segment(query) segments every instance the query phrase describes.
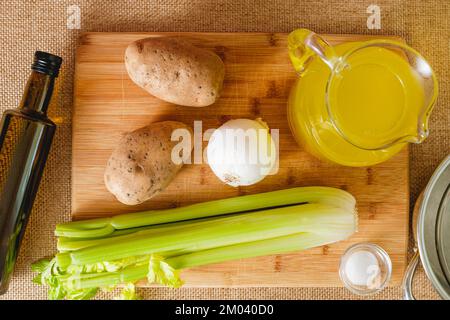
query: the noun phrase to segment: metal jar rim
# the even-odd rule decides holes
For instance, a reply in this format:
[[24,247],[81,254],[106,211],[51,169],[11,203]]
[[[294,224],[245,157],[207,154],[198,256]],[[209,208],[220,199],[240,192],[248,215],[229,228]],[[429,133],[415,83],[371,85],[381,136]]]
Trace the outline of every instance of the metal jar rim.
[[417,232],[418,245],[420,256],[425,272],[436,290],[443,299],[450,300],[450,154],[438,167],[431,178],[424,192],[424,197],[420,209]]

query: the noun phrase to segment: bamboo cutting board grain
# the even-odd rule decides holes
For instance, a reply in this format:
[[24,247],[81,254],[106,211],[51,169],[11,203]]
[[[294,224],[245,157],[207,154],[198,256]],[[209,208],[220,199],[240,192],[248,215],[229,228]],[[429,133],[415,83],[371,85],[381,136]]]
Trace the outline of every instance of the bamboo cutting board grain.
[[[286,34],[244,33],[87,33],[82,36],[76,59],[73,128],[72,210],[74,219],[98,217],[153,208],[167,208],[210,200],[299,186],[323,185],[343,188],[357,197],[359,216],[359,232],[346,241],[302,252],[228,262],[184,271],[183,275],[187,286],[208,287],[249,287],[272,286],[287,287],[310,286],[342,286],[338,274],[339,258],[346,248],[355,242],[368,241],[381,245],[389,254],[393,263],[393,276],[390,285],[399,285],[405,267],[408,235],[409,198],[408,179],[408,153],[406,149],[389,161],[371,168],[348,168],[319,161],[298,147],[289,130],[286,118],[286,103],[289,91],[296,77],[287,56]],[[230,118],[251,118],[262,117],[272,129],[280,129],[280,168],[278,173],[251,187],[232,188],[221,183],[210,170],[207,164],[185,166],[168,188],[158,196],[138,206],[130,207],[119,203],[106,189],[103,182],[103,172],[107,159],[122,134],[153,122],[164,120],[177,120],[192,125],[195,120],[203,120],[203,129],[216,128]],[[185,37],[197,45],[215,51],[226,63],[226,75],[222,96],[216,104],[203,108],[192,108],[173,105],[156,99],[129,80],[123,61],[124,51],[129,42],[145,37],[175,35]],[[361,36],[325,36],[332,44],[365,39]]]

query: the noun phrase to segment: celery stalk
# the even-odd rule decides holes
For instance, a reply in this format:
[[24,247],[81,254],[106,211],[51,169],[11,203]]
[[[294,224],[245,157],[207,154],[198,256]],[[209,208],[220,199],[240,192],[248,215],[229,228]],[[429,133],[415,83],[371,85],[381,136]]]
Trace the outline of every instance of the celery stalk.
[[63,229],[60,228],[57,233],[57,236],[72,237],[95,238],[99,238],[104,237],[110,235],[115,232],[115,228],[111,225],[109,224],[104,226],[96,228],[88,229],[88,228],[81,230],[72,230],[68,228],[67,230]]
[[268,255],[279,254],[302,250],[324,245],[345,239],[350,236],[353,232],[343,232],[340,234],[335,234],[332,236],[326,236],[322,234],[307,233],[303,233],[263,240],[209,249],[172,257],[166,260],[174,269],[184,269],[193,267],[239,259]]
[[99,288],[107,288],[126,282],[133,289],[136,281],[147,278],[148,282],[174,287],[183,285],[178,272],[183,269],[231,260],[296,251],[343,240],[357,230],[357,217],[354,198],[347,192],[333,188],[319,187],[296,188],[261,194],[207,202],[176,209],[150,211],[114,217],[67,223],[57,226],[58,244],[59,253],[51,260],[43,259],[33,265],[33,270],[39,273],[32,281],[49,286],[49,298],[87,299],[93,297]]
[[115,230],[133,228],[208,217],[224,215],[234,213],[244,212],[290,205],[297,205],[303,203],[319,203],[326,204],[350,210],[355,207],[355,199],[347,192],[339,189],[327,187],[299,187],[294,188],[251,195],[240,196],[232,198],[210,201],[177,208],[162,210],[153,210],[135,213],[120,215],[110,218],[105,218],[89,220],[85,222],[79,221],[56,225],[55,235],[59,236],[83,238],[99,237],[94,231],[97,227],[101,236],[106,236],[109,231],[111,235]]
[[164,232],[168,231],[175,232],[188,224],[194,224],[217,219],[217,217],[210,217],[208,218],[198,219],[178,222],[155,225],[137,228],[118,230],[108,236],[101,238],[81,238],[59,237],[57,241],[57,248],[59,252],[73,251],[102,244],[116,242],[120,242],[140,236],[147,235],[147,236],[156,234],[164,231]]
[[58,227],[59,230],[65,230],[67,225],[67,230],[71,230],[78,229],[84,230],[102,228],[103,228],[111,223],[110,222],[111,218],[99,218],[95,219],[89,219],[77,221],[73,221],[68,223],[59,224]]
[[[292,252],[311,248],[332,243],[346,238],[352,233],[343,233],[338,236],[330,237],[309,233],[301,233],[275,238],[215,248],[177,256],[166,259],[166,263],[175,269],[179,270],[232,260]],[[144,279],[148,272],[148,264],[137,266],[132,266],[118,271],[105,274],[93,274],[76,276],[69,280],[74,282],[69,286],[74,286],[75,289],[84,289],[109,286],[129,282],[133,282]]]
[[66,253],[61,253],[56,256],[58,266],[63,269],[71,265],[83,265],[126,258],[132,256],[138,256],[167,251],[175,251],[180,250],[195,251],[202,250],[245,242],[255,241],[303,232],[311,232],[326,235],[340,234],[344,232],[355,232],[355,210],[350,211],[328,205],[318,204],[299,205],[258,211],[240,215],[218,218],[210,221],[188,224],[174,233],[169,230],[150,235],[143,234],[120,242],[113,242]]
[[84,274],[71,276],[62,280],[65,282],[65,286],[72,288],[76,290],[83,289],[87,289],[91,288],[116,286],[122,283],[135,282],[141,280],[145,278],[148,272],[148,263],[143,265],[133,266],[114,272],[91,274],[86,275]]

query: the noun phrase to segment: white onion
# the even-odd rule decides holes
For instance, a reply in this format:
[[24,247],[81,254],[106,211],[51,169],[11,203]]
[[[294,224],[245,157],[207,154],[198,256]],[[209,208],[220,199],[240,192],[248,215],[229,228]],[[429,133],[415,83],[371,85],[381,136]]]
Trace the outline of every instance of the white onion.
[[230,120],[214,131],[209,140],[207,151],[207,156],[208,162],[213,172],[219,179],[227,184],[235,187],[251,185],[260,181],[269,174],[271,174],[277,162],[276,146],[270,134],[267,124],[259,118],[255,120],[245,119],[240,119]]

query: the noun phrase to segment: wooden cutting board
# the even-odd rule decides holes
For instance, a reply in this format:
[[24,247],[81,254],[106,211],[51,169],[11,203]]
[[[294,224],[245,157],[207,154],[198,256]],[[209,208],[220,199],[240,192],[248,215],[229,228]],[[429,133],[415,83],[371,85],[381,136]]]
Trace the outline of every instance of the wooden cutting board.
[[[208,287],[261,287],[342,286],[338,276],[339,259],[346,248],[355,242],[367,241],[379,244],[389,253],[393,263],[393,276],[390,285],[399,285],[405,266],[407,252],[409,205],[408,153],[406,149],[389,161],[371,168],[349,168],[322,162],[309,155],[296,144],[289,130],[286,118],[286,103],[289,91],[296,77],[287,55],[287,35],[274,33],[88,33],[82,36],[76,57],[73,128],[72,209],[74,219],[92,218],[153,208],[167,208],[210,200],[299,186],[323,185],[342,188],[354,194],[358,201],[359,221],[359,232],[346,241],[297,253],[242,260],[186,270],[183,274],[187,286]],[[138,206],[130,207],[119,203],[106,189],[103,182],[103,173],[106,162],[122,133],[127,132],[156,121],[167,120],[178,120],[192,125],[194,120],[203,120],[203,129],[216,128],[230,118],[251,118],[262,117],[270,127],[280,129],[280,168],[278,173],[253,186],[238,188],[227,187],[217,179],[206,164],[185,166],[168,188],[158,196]],[[133,83],[128,76],[123,63],[124,49],[132,41],[145,37],[175,35],[185,37],[200,47],[211,49],[221,56],[227,66],[223,95],[217,103],[205,108],[192,108],[173,105],[156,99]],[[368,37],[331,35],[325,37],[333,44],[364,39]]]

